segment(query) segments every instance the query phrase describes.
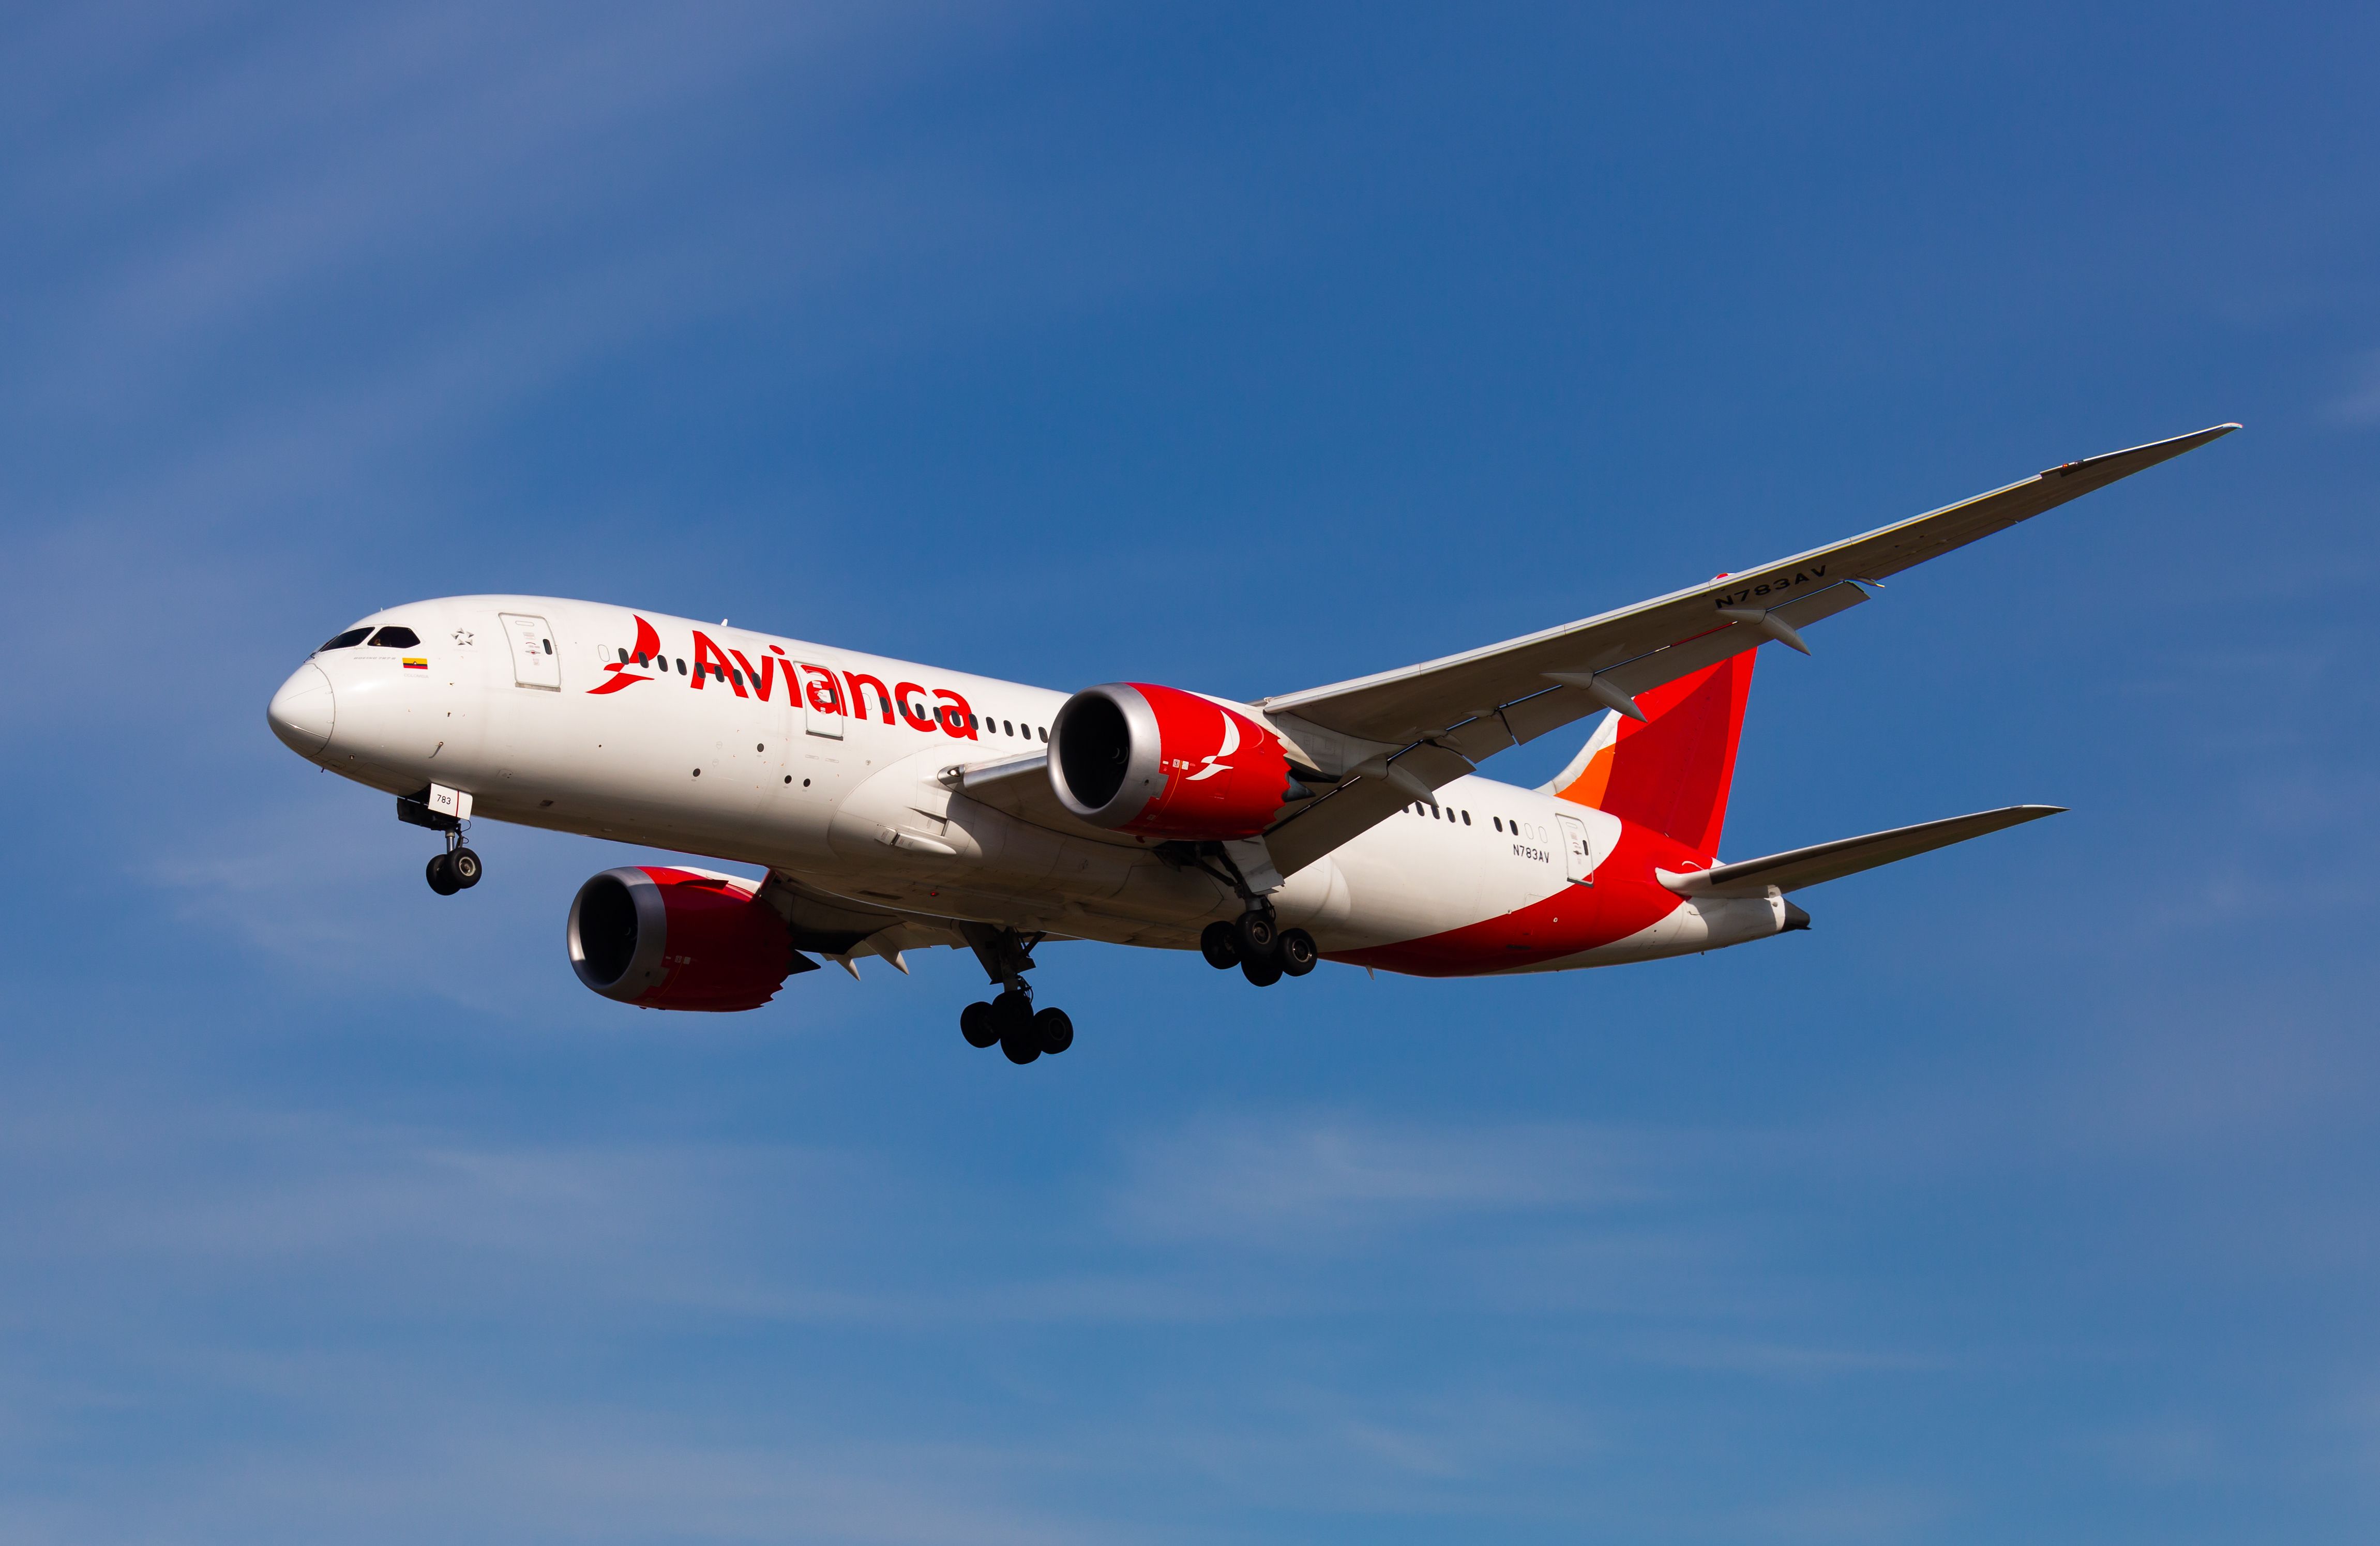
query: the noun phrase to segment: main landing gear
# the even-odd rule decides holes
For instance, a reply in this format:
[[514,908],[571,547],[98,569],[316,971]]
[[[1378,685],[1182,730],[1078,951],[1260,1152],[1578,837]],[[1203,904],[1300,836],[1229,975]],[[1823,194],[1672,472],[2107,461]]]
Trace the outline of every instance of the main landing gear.
[[1003,988],[991,1001],[969,1003],[960,1014],[961,1033],[969,1045],[979,1049],[998,1045],[1010,1062],[1023,1066],[1044,1055],[1061,1054],[1073,1045],[1074,1031],[1070,1018],[1056,1007],[1034,1009],[1031,987],[1022,974],[1032,968],[1031,950],[1041,936],[1026,936],[1012,929],[996,929],[988,924],[967,924],[961,927],[992,983]]
[[1285,976],[1301,977],[1313,971],[1319,955],[1313,937],[1301,928],[1281,928],[1269,897],[1255,889],[1222,843],[1164,843],[1156,852],[1160,859],[1181,869],[1195,869],[1229,887],[1237,894],[1245,910],[1234,923],[1219,921],[1205,927],[1200,937],[1200,951],[1209,965],[1222,971],[1237,966],[1252,985],[1270,986]]
[[1208,924],[1200,936],[1200,951],[1209,965],[1222,971],[1237,966],[1252,985],[1270,986],[1285,976],[1301,977],[1313,970],[1319,957],[1313,937],[1301,928],[1281,929],[1270,912],[1252,908],[1235,923],[1219,922]]

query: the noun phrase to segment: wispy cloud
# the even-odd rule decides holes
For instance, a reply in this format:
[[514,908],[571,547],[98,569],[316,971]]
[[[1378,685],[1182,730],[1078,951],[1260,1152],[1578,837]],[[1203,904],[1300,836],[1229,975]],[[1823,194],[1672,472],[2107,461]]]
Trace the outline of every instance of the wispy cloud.
[[[87,1540],[232,1542],[597,1541],[811,1541],[880,1546],[931,1542],[1066,1542],[1135,1539],[1083,1510],[1053,1507],[1029,1496],[1050,1462],[1023,1445],[954,1441],[868,1443],[805,1424],[771,1433],[705,1434],[703,1425],[610,1408],[602,1401],[542,1402],[463,1382],[429,1383],[393,1362],[323,1364],[298,1378],[295,1404],[315,1419],[304,1436],[269,1451],[192,1443],[185,1463],[115,1496],[42,1501],[21,1491],[0,1502],[0,1534],[33,1546]],[[358,1382],[376,1394],[368,1405],[350,1399]]]
[[1217,1119],[1135,1144],[1112,1205],[1122,1226],[1148,1238],[1312,1250],[1369,1240],[1386,1233],[1484,1215],[1572,1214],[1648,1201],[1666,1179],[1679,1146],[1674,1139],[1572,1127],[1529,1126],[1456,1129],[1386,1125],[1350,1116],[1304,1115],[1272,1120]]

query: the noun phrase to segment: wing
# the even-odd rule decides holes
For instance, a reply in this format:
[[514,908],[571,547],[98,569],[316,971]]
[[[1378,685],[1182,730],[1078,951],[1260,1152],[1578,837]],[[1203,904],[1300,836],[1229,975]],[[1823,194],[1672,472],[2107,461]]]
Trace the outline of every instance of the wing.
[[1764,896],[1771,885],[1785,892],[1813,886],[2062,812],[2063,806],[2019,805],[1855,837],[1687,874],[1659,873],[1663,885],[1685,896]]
[[[785,920],[796,951],[814,951],[837,961],[856,975],[854,960],[863,955],[880,955],[906,973],[902,955],[905,950],[940,945],[960,948],[966,942],[953,921],[893,908],[871,907],[840,896],[783,869],[772,868],[756,894]],[[815,969],[816,964],[796,953],[796,971]]]
[[1291,815],[1266,836],[1279,869],[1291,874],[1490,755],[1606,707],[1633,713],[1633,696],[1773,638],[1804,650],[1800,630],[1865,600],[1869,585],[2219,438],[2240,426],[2228,424],[2061,465],[1991,492],[1831,545],[1567,625],[1407,668],[1261,700],[1257,707],[1335,786]]

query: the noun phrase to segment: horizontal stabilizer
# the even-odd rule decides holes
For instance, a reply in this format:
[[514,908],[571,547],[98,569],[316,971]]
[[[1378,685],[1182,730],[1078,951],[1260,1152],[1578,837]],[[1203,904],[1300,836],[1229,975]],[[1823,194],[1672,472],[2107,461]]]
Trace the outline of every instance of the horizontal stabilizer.
[[1681,894],[1692,896],[1763,896],[1771,886],[1783,892],[1816,885],[2061,812],[2066,808],[2045,805],[2017,805],[1841,839],[1691,873],[1657,872],[1663,885]]

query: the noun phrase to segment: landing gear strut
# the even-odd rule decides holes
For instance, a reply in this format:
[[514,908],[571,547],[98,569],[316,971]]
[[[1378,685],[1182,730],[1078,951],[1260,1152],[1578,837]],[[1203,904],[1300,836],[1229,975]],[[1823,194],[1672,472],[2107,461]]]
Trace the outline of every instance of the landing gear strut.
[[468,823],[445,813],[431,810],[426,803],[427,789],[418,797],[398,796],[397,812],[400,820],[443,833],[446,850],[428,862],[425,877],[431,890],[441,896],[450,896],[479,884],[484,868],[477,852],[466,844],[464,835]]
[[1251,984],[1269,987],[1286,976],[1300,977],[1313,971],[1319,956],[1312,936],[1301,928],[1281,928],[1269,900],[1254,892],[1220,844],[1167,844],[1159,852],[1178,865],[1196,869],[1231,885],[1240,897],[1245,910],[1235,922],[1214,922],[1202,930],[1199,950],[1208,963],[1220,971],[1238,967]]
[[1031,950],[1041,937],[970,923],[961,927],[991,982],[1002,989],[991,1001],[968,1004],[960,1014],[961,1033],[969,1045],[980,1049],[998,1045],[1011,1063],[1025,1065],[1046,1054],[1055,1056],[1073,1045],[1074,1031],[1070,1018],[1057,1008],[1033,1009],[1032,989],[1022,974],[1032,968]]

